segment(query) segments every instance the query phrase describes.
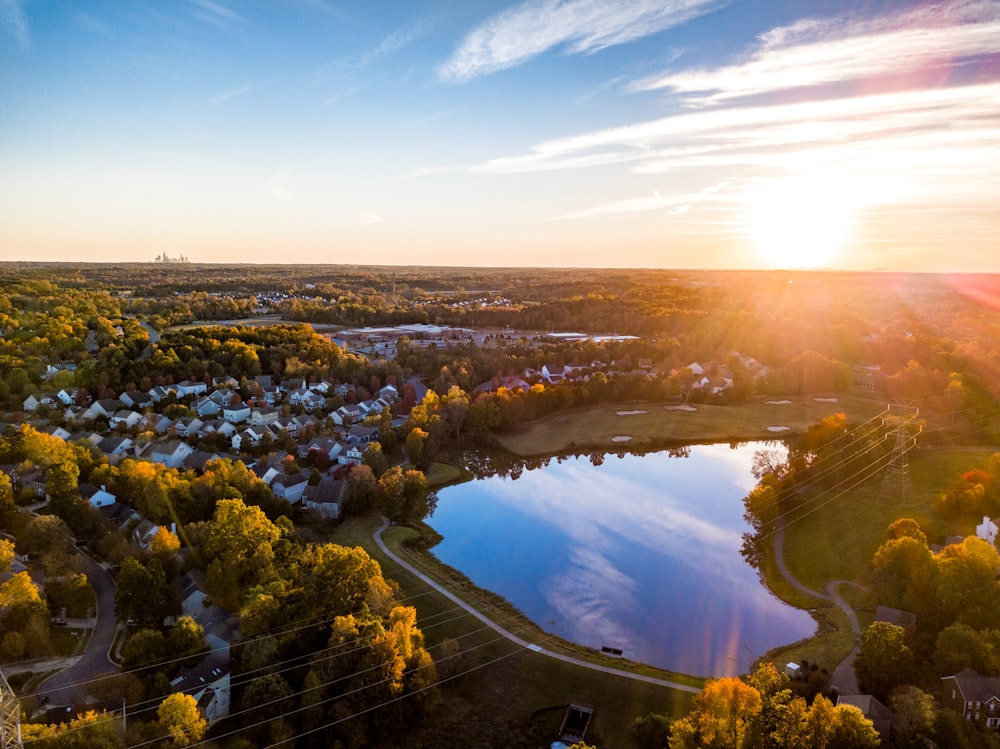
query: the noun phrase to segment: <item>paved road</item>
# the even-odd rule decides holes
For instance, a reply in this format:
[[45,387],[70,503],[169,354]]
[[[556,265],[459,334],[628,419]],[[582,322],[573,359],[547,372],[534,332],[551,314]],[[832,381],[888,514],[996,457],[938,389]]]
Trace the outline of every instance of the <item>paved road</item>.
[[798,581],[786,567],[783,553],[784,527],[775,530],[773,541],[775,561],[779,571],[784,579],[797,590],[810,596],[833,603],[844,612],[848,619],[855,636],[855,645],[851,652],[832,672],[830,683],[837,688],[840,694],[857,694],[859,689],[852,665],[859,651],[861,628],[855,610],[836,592],[839,585],[848,584],[862,587],[851,581],[838,580],[827,583],[825,593],[818,592]]
[[111,575],[93,559],[85,554],[81,554],[84,564],[84,571],[95,590],[97,601],[96,619],[90,641],[84,653],[63,670],[46,679],[36,692],[40,695],[46,695],[51,705],[77,704],[86,701],[89,687],[95,679],[118,672],[118,668],[110,659],[109,655],[117,630],[114,601],[115,587]]
[[476,609],[399,557],[386,546],[382,539],[382,533],[388,526],[388,520],[383,520],[382,524],[375,533],[374,538],[381,551],[396,563],[459,606],[507,639],[526,649],[576,666],[606,673],[625,678],[671,688],[690,693],[699,693],[700,689],[684,684],[634,673],[592,663],[559,653],[553,652],[520,638],[489,619]]

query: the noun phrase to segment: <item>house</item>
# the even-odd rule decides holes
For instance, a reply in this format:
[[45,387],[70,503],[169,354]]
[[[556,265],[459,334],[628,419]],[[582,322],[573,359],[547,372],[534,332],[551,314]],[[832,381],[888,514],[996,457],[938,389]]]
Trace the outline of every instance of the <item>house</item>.
[[217,377],[212,377],[212,387],[217,388],[223,387],[225,388],[236,389],[239,387],[239,383],[233,376],[227,375]]
[[341,383],[334,387],[334,395],[345,399],[355,391],[356,387],[353,383]]
[[155,535],[160,530],[160,526],[147,519],[135,514],[128,523],[129,529],[129,536],[141,549],[148,550],[151,542]]
[[105,484],[99,488],[86,483],[81,483],[78,488],[81,500],[89,503],[92,507],[97,508],[108,507],[116,502],[116,496],[106,491]]
[[998,527],[996,523],[991,520],[988,516],[984,516],[982,524],[976,527],[976,533],[977,537],[982,539],[993,545],[996,545],[998,536]]
[[893,712],[875,697],[871,695],[856,694],[858,695],[838,695],[836,705],[852,705],[858,708],[866,718],[870,720],[883,742],[887,742],[891,739]]
[[326,479],[314,486],[308,486],[301,501],[305,507],[316,512],[323,517],[334,519],[339,517],[347,484],[343,481],[332,479]]
[[324,437],[316,437],[309,442],[298,446],[298,452],[301,457],[307,457],[311,453],[321,454],[325,455],[331,460],[336,460],[336,456],[340,453],[343,447],[340,443],[330,438]]
[[53,395],[44,393],[33,393],[23,400],[22,406],[24,411],[34,411],[44,406],[51,406],[55,403],[55,399]]
[[356,444],[350,446],[338,456],[338,463],[342,465],[346,465],[350,466],[361,465],[363,456],[363,450]]
[[71,438],[71,433],[61,426],[55,425],[44,427],[41,431],[68,442]]
[[111,437],[110,436],[101,439],[97,446],[100,451],[111,458],[122,458],[133,444],[131,439],[127,437]]
[[121,406],[121,402],[117,398],[113,399],[102,399],[94,402],[86,411],[86,418],[91,419],[102,417],[110,419]]
[[161,464],[175,468],[179,468],[185,459],[194,452],[193,448],[179,440],[172,440],[165,443],[158,443],[151,449],[150,458],[152,462]]
[[232,405],[223,409],[223,419],[231,423],[236,424],[245,422],[249,419],[251,410],[250,406],[241,404],[239,405]]
[[210,726],[229,715],[231,694],[231,673],[227,659],[223,660],[215,657],[210,657],[194,668],[182,669],[170,683],[175,692],[180,692],[191,695],[197,703],[198,707]]
[[968,720],[983,721],[987,727],[996,730],[1000,729],[1000,677],[992,677],[982,676],[971,668],[967,668],[955,675],[942,678],[941,698],[944,705],[956,711]]
[[221,405],[210,397],[202,396],[194,404],[193,409],[198,416],[202,418],[215,416],[219,414],[222,409]]
[[75,404],[78,390],[77,388],[71,388],[67,389],[61,389],[54,395],[62,404],[67,406]]
[[543,379],[550,384],[557,384],[565,379],[566,375],[565,368],[561,366],[551,365],[545,364],[542,368],[541,373],[542,379]]
[[294,504],[300,501],[307,486],[309,475],[301,472],[296,474],[284,474],[277,477],[271,484],[271,489],[276,497],[285,499],[291,503]]
[[267,406],[258,408],[252,410],[249,419],[249,424],[260,426],[264,426],[275,423],[280,416],[280,410],[276,407]]
[[366,415],[366,411],[359,405],[355,404],[345,404],[331,413],[330,417],[333,422],[338,425],[348,426],[363,421]]
[[398,389],[393,385],[389,384],[382,387],[378,392],[378,396],[389,402],[396,402],[399,398],[399,394]]
[[176,387],[172,386],[155,386],[151,389],[148,392],[149,397],[156,403],[162,402],[171,396],[177,394]]
[[171,427],[176,436],[184,439],[196,435],[204,423],[199,418],[185,417],[181,417],[176,420]]
[[344,436],[346,441],[351,444],[361,444],[365,445],[378,439],[379,433],[378,428],[355,424],[349,427]]
[[266,427],[258,426],[250,426],[239,434],[241,438],[241,443],[248,442],[253,445],[259,445],[266,436],[271,436],[271,432]]
[[199,395],[207,393],[207,385],[203,382],[186,380],[175,386],[177,397],[185,397],[195,395]]
[[137,409],[144,409],[152,406],[154,402],[154,398],[148,393],[136,390],[131,390],[123,393],[120,397],[120,401],[127,407]]
[[130,409],[119,409],[109,418],[109,424],[112,429],[123,425],[125,429],[130,429],[138,425],[142,419],[142,414]]
[[160,414],[150,413],[145,416],[139,427],[140,431],[148,431],[160,434],[165,434],[170,428],[174,421],[167,416]]

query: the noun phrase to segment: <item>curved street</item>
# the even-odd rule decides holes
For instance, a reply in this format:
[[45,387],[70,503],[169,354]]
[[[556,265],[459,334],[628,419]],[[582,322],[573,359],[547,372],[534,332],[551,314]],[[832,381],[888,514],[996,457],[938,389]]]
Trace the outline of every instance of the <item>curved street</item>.
[[375,532],[374,539],[381,551],[394,562],[478,619],[502,636],[523,648],[579,667],[602,672],[616,676],[666,687],[690,693],[700,693],[700,688],[668,680],[643,675],[588,662],[574,657],[550,651],[527,641],[510,632],[494,622],[469,604],[398,556],[388,548],[382,539],[382,533],[389,525],[389,521],[383,518],[383,523]]
[[95,592],[97,602],[93,628],[90,639],[83,654],[79,656],[69,666],[47,678],[35,692],[39,697],[46,696],[50,705],[65,705],[78,704],[87,700],[89,688],[93,682],[101,677],[117,673],[119,669],[111,660],[109,655],[117,632],[117,622],[115,614],[115,587],[111,575],[89,555],[81,553],[84,565],[84,571]]

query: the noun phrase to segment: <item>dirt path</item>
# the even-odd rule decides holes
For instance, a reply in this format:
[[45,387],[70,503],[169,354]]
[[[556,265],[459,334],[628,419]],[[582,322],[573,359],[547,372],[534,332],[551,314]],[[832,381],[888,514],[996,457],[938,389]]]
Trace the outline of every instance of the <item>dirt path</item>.
[[689,685],[634,673],[592,663],[566,655],[546,650],[538,645],[527,641],[508,631],[485,616],[475,608],[398,556],[388,548],[382,539],[382,533],[388,526],[388,520],[384,520],[374,535],[374,539],[381,551],[397,564],[440,593],[510,641],[530,651],[581,667],[625,678],[671,688],[690,693],[697,693],[702,690]]
[[783,578],[795,589],[805,594],[831,603],[841,609],[847,617],[855,637],[854,647],[845,659],[835,667],[831,675],[830,685],[838,689],[840,694],[857,694],[859,689],[853,667],[854,661],[859,651],[861,628],[855,611],[837,592],[838,587],[845,584],[864,589],[854,581],[838,580],[828,582],[824,592],[818,592],[798,581],[791,573],[786,566],[783,553],[784,528],[778,528],[773,537],[774,556],[776,565]]

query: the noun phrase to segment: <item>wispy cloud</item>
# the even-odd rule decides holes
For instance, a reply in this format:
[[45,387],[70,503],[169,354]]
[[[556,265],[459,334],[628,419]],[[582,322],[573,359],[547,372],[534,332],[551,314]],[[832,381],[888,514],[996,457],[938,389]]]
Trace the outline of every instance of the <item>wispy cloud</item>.
[[210,25],[220,28],[228,28],[237,23],[242,23],[245,19],[226,5],[218,0],[188,0],[191,13],[200,20]]
[[[670,116],[541,142],[525,153],[493,159],[468,168],[477,173],[518,173],[617,165],[636,175],[664,175],[664,194],[622,197],[555,217],[563,220],[692,206],[713,185],[729,180],[712,201],[744,202],[756,181],[811,175],[849,185],[856,205],[889,205],[906,201],[954,207],[978,206],[1000,190],[1000,73],[987,63],[1000,53],[1000,4],[960,2],[873,20],[808,20],[764,34],[746,62],[708,70],[681,71],[636,85],[636,89],[663,88],[680,93],[680,110]],[[963,85],[936,72],[957,60],[974,72]]]
[[439,75],[445,80],[457,82],[517,66],[553,48],[560,47],[573,54],[592,53],[608,47],[632,41],[680,24],[720,5],[716,0],[527,0],[494,16],[469,33],[451,58],[439,68]]
[[689,213],[693,205],[702,201],[728,187],[732,183],[727,180],[704,189],[693,195],[661,194],[658,190],[649,196],[607,202],[593,207],[553,217],[552,221],[583,219],[601,215],[661,211],[667,216],[679,216]]
[[252,90],[249,85],[245,85],[238,88],[223,92],[211,97],[208,101],[212,105],[218,105],[235,98],[239,97],[248,93]]
[[925,79],[917,78],[911,85],[940,81],[936,72],[947,74],[954,65],[981,56],[1000,52],[1000,5],[995,3],[961,2],[942,6],[933,6],[894,16],[857,20],[808,19],[792,25],[775,29],[760,37],[758,49],[749,60],[738,64],[714,69],[685,70],[645,79],[632,84],[632,91],[664,89],[683,94],[698,94],[685,99],[685,104],[702,106],[720,103],[730,99],[835,83],[857,81],[903,74],[923,73]]
[[363,225],[369,225],[381,223],[383,222],[383,218],[378,215],[370,213],[361,213],[357,222]]
[[314,79],[321,85],[333,90],[333,99],[351,95],[361,88],[361,76],[374,64],[406,47],[424,33],[420,25],[413,25],[393,32],[385,37],[373,48],[359,54],[345,56],[331,61],[320,67],[314,74]]
[[26,50],[30,48],[32,43],[30,30],[24,8],[24,0],[0,0],[0,21],[9,31],[13,35],[21,49]]

